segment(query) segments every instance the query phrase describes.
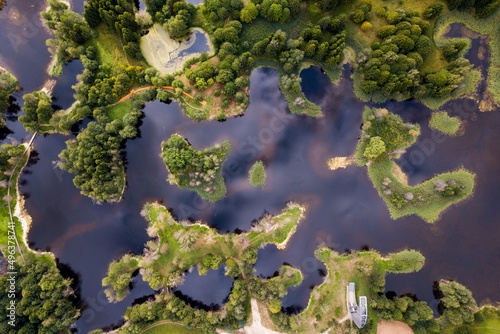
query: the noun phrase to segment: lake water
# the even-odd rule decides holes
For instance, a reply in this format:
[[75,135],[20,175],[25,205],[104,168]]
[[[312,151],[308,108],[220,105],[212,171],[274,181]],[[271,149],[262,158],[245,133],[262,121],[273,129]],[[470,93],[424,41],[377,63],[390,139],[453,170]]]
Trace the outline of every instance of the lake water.
[[[70,136],[57,135],[39,136],[34,143],[35,157],[22,175],[21,190],[26,197],[26,207],[34,220],[28,238],[33,248],[51,250],[78,280],[77,290],[85,307],[76,327],[82,332],[119,323],[124,311],[135,299],[154,293],[138,276],[136,285],[127,299],[117,304],[107,304],[101,284],[110,262],[129,252],[141,253],[147,238],[146,222],[139,214],[144,202],[160,200],[179,218],[201,219],[223,232],[248,229],[264,212],[279,213],[289,200],[307,205],[306,217],[284,251],[270,245],[260,250],[256,268],[258,276],[269,277],[285,262],[303,271],[304,281],[283,299],[284,306],[293,312],[306,306],[311,287],[322,282],[324,268],[314,257],[313,252],[322,242],[337,250],[372,248],[385,253],[408,248],[419,249],[426,257],[426,264],[419,273],[387,276],[387,289],[398,293],[413,293],[436,309],[437,304],[432,293],[433,282],[442,278],[452,278],[466,285],[478,301],[499,300],[500,214],[495,200],[500,189],[500,111],[478,113],[476,101],[467,100],[453,101],[445,105],[444,110],[466,119],[465,135],[451,138],[438,136],[426,126],[431,112],[418,102],[390,102],[379,105],[401,115],[406,122],[418,122],[423,129],[420,138],[397,163],[408,173],[410,184],[420,183],[436,174],[462,166],[478,174],[473,198],[448,209],[436,224],[430,225],[415,216],[391,220],[384,202],[378,195],[367,175],[366,168],[353,166],[335,171],[328,170],[326,164],[328,158],[353,154],[359,134],[364,104],[354,97],[351,80],[343,78],[338,85],[332,85],[317,67],[302,72],[304,92],[312,101],[321,104],[325,117],[318,119],[290,114],[279,91],[277,72],[261,68],[252,73],[250,95],[251,104],[244,116],[221,122],[214,121],[197,123],[183,115],[177,103],[152,102],[145,105],[139,138],[126,142],[128,188],[121,203],[97,205],[80,194],[72,182],[72,175],[54,168],[54,162]],[[169,138],[172,133],[179,133],[188,139],[197,150],[227,139],[231,141],[232,151],[224,168],[228,196],[214,205],[202,200],[194,192],[179,189],[166,183],[167,171],[159,155],[161,141]],[[43,59],[47,34],[22,47],[33,48],[39,53],[33,66],[27,53],[15,54],[3,41],[0,45],[1,62],[11,65],[26,93],[41,86],[49,56]],[[268,179],[263,189],[252,188],[247,181],[248,170],[256,159],[266,162]],[[205,304],[220,303],[226,290],[215,296],[188,289],[188,276],[184,287],[178,290]],[[8,114],[9,137],[20,140],[27,137],[14,113]],[[71,79],[69,84],[58,83],[64,88],[56,97],[60,99],[72,96]],[[200,277],[208,286],[216,284],[220,278],[214,270],[212,276]],[[485,61],[478,61],[476,65],[483,69]],[[343,77],[350,76],[346,66]],[[20,102],[20,92],[14,95]],[[32,8],[27,4],[25,14]]]
[[192,271],[186,274],[181,285],[173,290],[176,296],[189,303],[192,307],[201,308],[208,310],[218,310],[224,305],[231,291],[234,280],[229,276],[225,275],[224,263],[216,270],[209,270],[206,275],[200,276],[198,272],[197,266],[194,266]]

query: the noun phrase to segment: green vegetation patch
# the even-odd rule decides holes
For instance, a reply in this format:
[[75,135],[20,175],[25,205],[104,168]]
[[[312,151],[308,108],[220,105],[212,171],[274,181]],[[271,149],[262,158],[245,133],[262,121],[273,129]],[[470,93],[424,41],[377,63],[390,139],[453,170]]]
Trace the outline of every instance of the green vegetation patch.
[[463,56],[470,46],[469,40],[461,39],[436,39],[434,44],[432,38],[432,30],[437,19],[446,8],[442,3],[430,1],[415,1],[402,3],[383,1],[362,1],[349,17],[355,24],[361,24],[360,29],[348,22],[349,42],[358,50],[354,83],[356,96],[365,101],[383,102],[387,99],[402,100],[413,98],[420,100],[429,107],[435,109],[449,100],[474,91],[477,87],[479,73],[471,74],[472,65]]
[[381,109],[365,107],[363,118],[362,135],[358,143],[355,155],[359,166],[363,165],[370,161],[375,160],[382,156],[389,155],[393,157],[399,157],[401,152],[413,144],[420,133],[420,128],[418,124],[404,123],[399,115],[391,113],[386,109]]
[[464,200],[472,194],[474,186],[475,174],[463,169],[459,169],[455,171],[440,174],[416,186],[409,186],[401,182],[394,172],[396,164],[386,156],[370,164],[368,168],[368,173],[375,187],[378,191],[380,196],[385,200],[392,218],[395,219],[408,215],[415,214],[419,216],[427,222],[432,223],[438,220],[441,212],[451,205]]
[[248,238],[251,244],[257,247],[263,244],[274,243],[279,247],[284,244],[291,235],[295,232],[297,225],[303,218],[305,209],[301,206],[295,203],[288,203],[286,210],[280,214],[275,216],[265,214],[252,228],[248,233]]
[[26,113],[18,118],[23,123],[23,127],[32,133],[45,130],[43,129],[48,126],[53,114],[52,99],[48,96],[42,91],[38,91],[31,93],[23,95],[24,105],[22,110]]
[[386,203],[393,219],[412,214],[416,214],[429,223],[435,222],[439,217],[440,213],[449,206],[470,196],[473,190],[475,174],[463,169],[441,174],[416,186],[409,186],[401,179],[404,175],[400,168],[391,160],[399,157],[404,151],[414,143],[420,132],[419,126],[403,122],[400,116],[389,113],[386,109],[366,108],[363,115],[362,134],[357,146],[356,155],[359,165],[368,164],[368,173],[375,187]]
[[417,251],[413,250],[406,250],[396,253],[392,253],[387,256],[387,260],[382,263],[387,272],[396,273],[410,273],[419,271],[424,265],[425,258],[422,254]]
[[478,325],[477,326],[474,333],[488,334],[492,334],[499,333],[500,331],[500,319],[491,319],[485,321]]
[[[320,333],[330,328],[337,332],[345,332],[349,326],[344,323],[339,325],[336,321],[332,321],[332,317],[337,321],[347,315],[348,311],[346,307],[346,291],[348,283],[354,282],[356,289],[356,302],[360,296],[367,296],[369,309],[369,317],[365,329],[371,333],[376,325],[376,320],[381,315],[371,309],[378,304],[374,301],[379,298],[379,293],[385,291],[385,276],[387,272],[395,272],[400,273],[420,270],[425,259],[418,251],[406,250],[399,253],[390,254],[385,258],[375,251],[358,252],[354,251],[350,254],[340,254],[325,246],[320,246],[315,253],[316,257],[326,265],[328,271],[323,284],[315,287],[312,291],[308,306],[303,312],[298,314],[298,323],[295,328],[288,329],[288,332],[313,333]],[[416,307],[410,299],[407,315],[398,319],[409,318],[420,321],[430,313],[432,319],[432,311],[425,303]],[[421,310],[416,317],[412,313],[417,309]],[[393,271],[394,267],[399,269]]]
[[[120,333],[138,333],[157,321],[164,320],[183,323],[191,327],[200,327],[206,332],[212,332],[217,328],[239,328],[244,326],[250,310],[250,300],[249,289],[257,299],[269,301],[280,313],[282,305],[277,303],[287,292],[287,288],[299,284],[302,280],[302,272],[287,265],[281,268],[279,276],[268,280],[263,280],[254,276],[253,267],[257,259],[258,248],[272,242],[281,242],[294,232],[294,227],[302,218],[303,208],[293,203],[288,204],[281,214],[274,217],[269,217],[270,223],[261,220],[246,233],[221,235],[216,230],[198,222],[194,224],[175,221],[167,209],[156,203],[147,203],[141,213],[150,223],[147,232],[152,239],[147,242],[143,255],[127,255],[110,265],[108,275],[102,282],[106,289],[106,294],[111,301],[121,301],[127,294],[133,272],[139,269],[143,278],[154,289],[164,288],[153,304],[145,303],[128,309],[125,316],[128,321],[126,325],[120,329]],[[226,274],[235,279],[232,291],[226,304],[221,311],[209,312],[198,310],[193,314],[193,309],[172,294],[169,289],[182,283],[182,273],[196,264],[200,274],[204,275],[210,270],[219,268],[222,263],[225,267]]]
[[196,328],[187,328],[186,326],[178,324],[159,322],[160,323],[154,324],[144,331],[143,330],[142,334],[167,334],[165,333],[174,334],[201,334],[206,333],[200,329]]
[[453,135],[457,133],[461,125],[461,120],[457,117],[450,117],[446,111],[441,111],[433,113],[429,121],[429,127],[440,131],[444,133],[449,135]]
[[73,181],[76,187],[80,189],[82,194],[98,201],[103,201],[114,202],[120,200],[123,191],[125,186],[125,172],[122,160],[120,156],[120,147],[121,139],[115,134],[120,130],[111,126],[107,127],[96,122],[91,122],[82,132],[78,134],[77,138],[66,142],[67,148],[59,154],[60,161],[58,163],[58,167],[75,175]]
[[13,75],[8,72],[4,71],[0,68],[0,127],[4,125],[4,110],[9,107],[9,99],[12,94],[17,90],[18,86],[18,81]]
[[[6,259],[10,255],[20,256],[18,247],[8,249],[9,241],[9,229],[12,236],[12,229],[8,226],[11,221],[9,212],[8,195],[8,187],[9,179],[11,179],[10,196],[10,209],[14,212],[17,199],[17,194],[16,185],[19,180],[20,174],[28,159],[27,155],[22,156],[26,148],[24,145],[14,146],[16,145],[3,144],[0,149],[0,215],[1,219],[0,230],[0,250]],[[15,224],[14,232],[22,252],[26,253],[27,248],[22,241],[23,237],[23,232],[22,225],[18,218],[14,216],[13,220]]]
[[[23,230],[21,221],[14,215],[13,220],[14,226],[12,226],[8,206],[14,212],[18,196],[17,187],[21,173],[28,160],[28,154],[24,154],[27,146],[23,145],[16,146],[5,144],[0,148],[0,250],[7,264],[8,275],[0,275],[0,324],[1,332],[10,334],[19,333],[33,333],[44,332],[57,333],[63,330],[67,330],[79,316],[79,312],[73,305],[75,299],[70,280],[62,277],[54,262],[52,257],[47,254],[39,255],[30,251],[23,241]],[[13,293],[16,304],[16,318],[12,325],[10,316],[11,312],[8,308],[13,297]],[[10,199],[8,195],[9,178],[11,180],[10,187]],[[12,279],[16,282],[14,291],[12,291]]]
[[[470,29],[481,34],[489,35],[490,65],[488,69],[488,75],[487,80],[488,88],[488,92],[491,96],[494,103],[500,104],[500,32],[497,28],[498,14],[500,10],[496,9],[496,15],[491,15],[483,19],[479,19],[467,12],[454,11],[447,13],[438,19],[434,31],[434,40],[441,40],[446,28],[453,23],[459,23],[463,24]],[[493,106],[485,106],[485,110],[493,109]],[[489,99],[484,98],[480,103],[484,103]]]
[[202,198],[207,199],[212,202],[216,202],[225,196],[226,192],[226,188],[222,174],[222,166],[231,150],[231,146],[228,140],[202,151],[194,150],[188,142],[179,135],[175,134],[167,141],[162,143],[162,157],[170,173],[168,181],[172,184],[176,184],[182,189],[188,189],[196,191]]
[[266,173],[264,163],[261,161],[256,161],[252,166],[249,172],[249,182],[255,187],[261,187],[264,185],[266,178]]
[[123,102],[116,105],[108,108],[106,109],[106,113],[110,120],[121,119],[126,115],[131,108],[131,102],[127,101],[128,102]]

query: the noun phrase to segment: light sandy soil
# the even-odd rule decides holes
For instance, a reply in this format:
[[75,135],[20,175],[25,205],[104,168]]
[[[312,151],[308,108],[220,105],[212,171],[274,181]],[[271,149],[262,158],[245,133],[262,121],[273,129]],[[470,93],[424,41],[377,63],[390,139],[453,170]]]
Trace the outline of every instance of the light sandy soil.
[[414,333],[410,327],[406,324],[402,322],[398,321],[393,321],[389,322],[387,321],[381,320],[378,325],[377,328],[377,334],[414,334]]
[[244,329],[245,333],[250,334],[281,334],[281,333],[271,330],[263,326],[262,324],[257,302],[255,299],[251,299],[252,312],[252,316],[253,320],[252,325],[248,326],[245,326]]

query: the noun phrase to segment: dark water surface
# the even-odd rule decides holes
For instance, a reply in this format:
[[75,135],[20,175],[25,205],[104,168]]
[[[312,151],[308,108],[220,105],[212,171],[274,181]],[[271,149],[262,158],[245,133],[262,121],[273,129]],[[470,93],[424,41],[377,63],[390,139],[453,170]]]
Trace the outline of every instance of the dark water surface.
[[224,263],[216,270],[209,270],[207,274],[201,277],[198,272],[197,266],[194,266],[192,271],[186,274],[181,285],[173,290],[175,295],[189,303],[191,306],[208,310],[219,310],[226,302],[226,300],[230,293],[234,280],[225,274]]
[[[321,282],[323,266],[314,258],[313,252],[322,242],[341,252],[347,249],[374,248],[384,253],[409,248],[419,249],[427,258],[426,265],[419,273],[388,277],[387,288],[398,293],[415,293],[420,298],[433,304],[432,283],[441,278],[454,278],[469,287],[478,301],[488,298],[499,301],[498,262],[500,248],[497,241],[500,236],[500,214],[496,207],[495,195],[500,189],[499,168],[500,112],[482,113],[470,112],[465,135],[444,139],[429,130],[427,126],[430,111],[417,102],[385,103],[386,108],[401,115],[405,121],[418,122],[422,127],[422,136],[400,161],[402,168],[409,173],[410,183],[418,183],[438,173],[454,169],[462,165],[477,174],[477,186],[473,198],[446,211],[440,221],[431,226],[415,216],[391,220],[384,202],[373,187],[364,168],[352,166],[344,170],[329,171],[325,163],[329,157],[350,155],[354,151],[360,127],[363,104],[354,98],[350,80],[343,79],[338,86],[326,83],[319,69],[313,68],[303,74],[304,86],[311,100],[322,105],[326,117],[319,119],[289,115],[284,99],[279,92],[277,76],[274,71],[263,69],[254,71],[251,80],[251,104],[245,115],[222,123],[214,121],[195,123],[182,114],[177,104],[148,103],[144,109],[145,117],[141,126],[141,137],[126,143],[128,188],[122,203],[97,205],[79,193],[72,183],[72,176],[53,168],[52,162],[63,148],[67,137],[56,135],[36,139],[35,144],[40,160],[22,176],[27,182],[21,190],[29,195],[26,206],[34,221],[29,237],[35,248],[52,250],[60,260],[80,275],[82,300],[99,296],[101,279],[105,276],[109,262],[130,251],[140,253],[148,238],[145,232],[146,223],[138,213],[146,201],[161,200],[180,219],[190,218],[203,220],[222,231],[245,230],[266,211],[274,214],[279,213],[287,201],[295,200],[308,206],[306,218],[299,226],[287,249],[281,251],[270,245],[260,251],[256,268],[259,275],[270,276],[285,262],[304,271],[304,282],[284,298],[284,306],[297,311],[308,303],[310,287]],[[167,173],[160,157],[160,142],[169,138],[172,133],[179,133],[188,139],[197,150],[227,139],[232,142],[232,152],[223,168],[229,196],[214,205],[202,200],[193,192],[168,185]],[[267,166],[268,180],[264,189],[252,188],[247,181],[248,169],[256,159],[264,160]],[[118,311],[113,316],[97,314],[90,324],[79,320],[78,327],[82,332],[118,321],[122,314]],[[475,104],[462,100],[447,105],[452,113],[470,109]],[[309,94],[323,88],[325,95]],[[104,306],[106,310],[116,308],[117,304]]]
[[18,78],[20,86],[24,88],[25,92],[30,92],[41,88],[48,77],[46,70],[51,56],[45,44],[46,39],[53,38],[53,34],[47,30],[43,25],[40,12],[45,9],[47,5],[46,1],[7,1],[4,9],[0,11],[0,66],[5,68]]
[[71,87],[77,83],[77,75],[81,74],[84,69],[83,65],[80,60],[74,60],[63,65],[63,72],[58,79],[56,84],[52,92],[52,103],[60,108],[65,109],[69,108],[75,101],[74,95],[74,91]]
[[[54,168],[54,162],[70,136],[54,135],[36,138],[35,147],[39,160],[24,170],[21,191],[26,195],[26,207],[34,219],[29,239],[34,248],[49,249],[79,276],[78,291],[86,308],[76,326],[81,333],[118,323],[127,307],[137,298],[155,293],[137,276],[130,296],[121,303],[107,304],[101,284],[110,262],[129,252],[141,253],[148,236],[145,231],[147,223],[139,214],[143,203],[160,199],[179,219],[190,218],[203,220],[222,231],[247,230],[264,212],[279,213],[287,201],[297,201],[308,206],[306,217],[284,251],[270,245],[259,251],[256,274],[266,277],[271,276],[285,262],[303,271],[304,281],[283,299],[283,305],[293,311],[306,307],[311,287],[322,282],[323,266],[314,258],[313,251],[323,242],[336,250],[372,248],[384,253],[409,248],[419,249],[426,257],[426,264],[419,273],[387,276],[387,289],[402,293],[412,293],[436,306],[432,292],[432,282],[444,278],[456,279],[472,290],[477,300],[500,300],[499,262],[500,252],[500,213],[495,202],[500,189],[500,110],[487,113],[477,112],[477,102],[466,100],[449,102],[444,109],[467,120],[465,135],[451,138],[438,136],[428,128],[429,110],[417,102],[391,102],[380,105],[401,115],[405,121],[418,122],[422,127],[422,135],[399,162],[412,184],[418,183],[436,174],[463,166],[478,174],[474,197],[449,209],[436,224],[431,225],[414,216],[391,220],[386,207],[367,176],[366,169],[353,166],[330,172],[325,163],[331,157],[350,155],[355,150],[364,104],[354,97],[351,80],[344,79],[335,86],[315,67],[302,72],[304,91],[311,100],[323,106],[324,118],[316,119],[290,114],[279,91],[277,73],[264,69],[254,70],[251,80],[251,104],[244,116],[221,123],[216,121],[196,123],[184,116],[177,104],[147,103],[140,138],[126,142],[128,187],[122,203],[100,205],[81,195],[72,182],[72,175]],[[22,94],[40,88],[47,78],[45,70],[50,58],[44,41],[52,36],[40,26],[37,14],[46,3],[34,1],[10,2],[0,14],[0,65],[9,68],[18,78],[25,91],[14,95],[20,105]],[[201,199],[193,192],[179,189],[166,183],[167,172],[160,156],[160,143],[174,132],[187,137],[197,150],[227,139],[231,141],[232,152],[223,168],[229,195],[215,205]],[[221,279],[219,271],[211,271],[207,277],[195,277],[198,273],[191,273],[179,291],[205,304],[218,303],[228,295],[226,288],[195,292],[201,278],[205,287],[216,286]],[[82,70],[78,61],[65,68],[54,93],[58,103],[71,104],[75,74]],[[247,180],[248,169],[258,158],[266,162],[268,179],[264,189],[252,188]],[[21,140],[27,136],[13,111],[7,114],[9,132],[5,137]],[[475,56],[483,41],[475,41],[467,56],[482,71],[488,62]],[[12,8],[18,8],[21,18],[14,23],[4,15]],[[81,0],[72,3],[79,12],[83,9]],[[35,29],[29,34],[30,21]],[[455,36],[453,27],[448,36]]]

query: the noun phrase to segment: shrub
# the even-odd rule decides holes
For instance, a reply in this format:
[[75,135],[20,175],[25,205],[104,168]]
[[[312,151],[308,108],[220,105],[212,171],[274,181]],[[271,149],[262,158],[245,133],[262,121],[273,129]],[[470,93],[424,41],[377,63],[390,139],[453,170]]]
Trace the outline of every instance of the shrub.
[[370,23],[367,21],[365,21],[361,26],[361,30],[363,31],[367,31],[372,29],[372,27],[371,23]]
[[423,16],[427,19],[431,19],[436,17],[439,16],[442,12],[444,8],[444,4],[440,2],[433,4],[428,6],[423,13]]

